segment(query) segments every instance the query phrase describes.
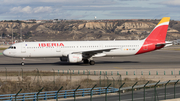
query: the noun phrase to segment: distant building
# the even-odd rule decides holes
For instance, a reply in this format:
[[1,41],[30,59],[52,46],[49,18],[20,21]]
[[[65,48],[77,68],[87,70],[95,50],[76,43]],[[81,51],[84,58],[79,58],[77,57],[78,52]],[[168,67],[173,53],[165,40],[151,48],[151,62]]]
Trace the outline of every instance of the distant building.
[[46,23],[46,20],[37,20],[36,23]]
[[36,22],[36,19],[30,19],[23,22],[32,23]]
[[27,21],[34,21],[35,23],[36,19],[30,19]]
[[58,22],[58,19],[54,19],[53,22]]
[[180,39],[176,39],[178,40],[174,40],[173,43],[175,45],[180,45]]

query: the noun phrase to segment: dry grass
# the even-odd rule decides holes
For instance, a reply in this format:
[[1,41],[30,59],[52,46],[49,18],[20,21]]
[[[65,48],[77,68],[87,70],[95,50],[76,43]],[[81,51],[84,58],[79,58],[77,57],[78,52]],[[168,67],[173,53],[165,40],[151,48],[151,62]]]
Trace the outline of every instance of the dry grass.
[[[22,71],[8,71],[7,73],[4,71],[0,71],[0,76],[18,76],[18,80],[16,81],[12,80],[6,80],[4,81],[0,79],[0,94],[11,94],[16,93],[21,89],[23,89],[21,93],[25,93],[36,92],[42,88],[43,86],[44,88],[43,92],[44,91],[55,91],[59,89],[62,85],[64,90],[68,90],[77,88],[80,84],[82,86],[79,88],[92,88],[96,83],[97,85],[97,87],[105,87],[109,85],[110,83],[112,84],[111,87],[114,87],[119,88],[119,87],[123,82],[127,83],[123,86],[126,87],[128,87],[133,85],[136,82],[138,82],[138,85],[144,84],[148,81],[143,78],[141,79],[132,79],[126,78],[123,80],[118,76],[114,76],[114,80],[106,79],[109,77],[107,76],[103,76],[101,75],[98,80],[94,80],[88,79],[91,75],[88,75],[86,79],[81,79],[78,81],[73,81],[75,80],[70,81],[69,79],[65,80],[61,79],[61,76],[70,76],[70,74],[66,74],[55,72],[46,71],[46,72],[39,71],[33,70],[35,71],[25,71],[22,73]],[[57,79],[52,81],[53,80],[47,81],[48,80],[44,81],[40,78],[42,77],[49,76],[53,76],[55,75]],[[87,74],[84,75],[80,74],[73,74],[72,72],[71,76],[86,76]],[[36,79],[32,77],[30,76],[35,76],[36,78]],[[23,79],[21,79],[22,74],[23,74]],[[154,81],[150,81],[151,84]],[[101,76],[101,80],[100,78]]]
[[165,50],[178,51],[180,51],[180,48],[166,48],[168,49],[163,49]]
[[[0,71],[0,76],[7,76],[5,75],[10,76],[23,76],[21,75],[26,76],[35,76],[39,75],[44,76],[63,76],[70,75],[70,71],[68,75],[67,72],[64,72],[64,74],[61,72],[57,73],[59,72],[42,71],[37,72],[36,70],[33,71],[22,71],[24,72],[20,71],[8,71],[7,73],[4,71]],[[80,74],[75,73],[77,74],[75,74],[71,73],[71,76],[75,76],[84,75],[82,73]]]
[[[118,88],[123,82],[127,83],[124,85],[124,87],[131,86],[136,82],[138,82],[138,85],[143,84],[144,84],[148,81],[144,79],[138,79],[132,80],[128,78],[126,78],[123,80],[117,79],[113,81],[114,80],[97,80],[85,79],[73,82],[72,82],[69,80],[63,81],[60,77],[55,80],[55,82],[53,81],[43,81],[39,79],[40,80],[33,81],[31,77],[26,76],[26,77],[23,78],[23,82],[19,77],[19,81],[13,81],[7,80],[9,81],[4,81],[0,80],[0,94],[10,94],[17,93],[21,88],[22,90],[21,94],[22,93],[25,93],[36,92],[42,88],[43,87],[44,87],[43,91],[57,91],[62,85],[64,90],[68,90],[77,88],[80,84],[82,86],[79,88],[92,88],[96,83],[97,85],[97,87],[104,87],[111,83],[112,84],[111,87],[115,87]],[[154,81],[149,81],[152,82]]]
[[8,48],[0,48],[0,50],[4,50]]

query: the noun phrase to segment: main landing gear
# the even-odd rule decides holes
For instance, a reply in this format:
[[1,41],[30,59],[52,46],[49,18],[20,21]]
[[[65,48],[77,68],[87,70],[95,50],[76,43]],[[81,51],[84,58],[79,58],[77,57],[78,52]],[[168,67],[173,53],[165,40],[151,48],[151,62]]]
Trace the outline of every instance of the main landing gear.
[[85,59],[83,60],[84,64],[88,64],[89,63],[91,65],[95,65],[95,61],[94,60],[90,60],[90,61],[87,59]]
[[89,64],[90,62],[90,65],[95,65],[95,61],[94,60],[90,60]]
[[88,64],[89,62],[89,60],[88,59],[84,59],[83,62],[84,64]]
[[23,67],[25,63],[24,62],[25,58],[22,58],[21,66],[22,65]]

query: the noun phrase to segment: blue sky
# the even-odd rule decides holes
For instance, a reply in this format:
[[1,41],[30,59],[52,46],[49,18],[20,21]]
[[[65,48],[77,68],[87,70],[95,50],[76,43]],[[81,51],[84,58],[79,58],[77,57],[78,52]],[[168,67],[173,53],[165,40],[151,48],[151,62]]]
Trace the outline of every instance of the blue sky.
[[94,15],[95,17],[96,15],[97,19],[160,19],[165,16],[171,17],[171,19],[176,20],[180,20],[180,0],[0,0],[0,20],[22,20],[35,19],[39,20],[58,19],[85,19],[89,20],[94,19]]

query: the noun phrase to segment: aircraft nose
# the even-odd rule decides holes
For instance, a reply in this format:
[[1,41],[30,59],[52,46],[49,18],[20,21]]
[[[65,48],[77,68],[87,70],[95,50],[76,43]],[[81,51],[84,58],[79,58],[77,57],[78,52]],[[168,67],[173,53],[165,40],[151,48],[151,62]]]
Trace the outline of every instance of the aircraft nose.
[[4,56],[8,56],[8,54],[7,50],[4,50],[3,53]]

